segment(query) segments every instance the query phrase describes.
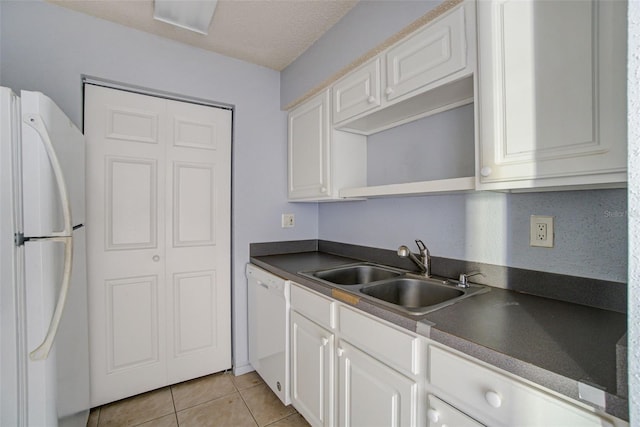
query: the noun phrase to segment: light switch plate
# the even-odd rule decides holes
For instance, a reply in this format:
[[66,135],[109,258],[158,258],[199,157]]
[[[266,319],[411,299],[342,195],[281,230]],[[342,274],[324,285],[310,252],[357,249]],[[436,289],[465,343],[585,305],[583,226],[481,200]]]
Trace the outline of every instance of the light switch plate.
[[281,224],[282,228],[291,228],[295,226],[295,217],[293,213],[284,214],[283,212],[281,220]]

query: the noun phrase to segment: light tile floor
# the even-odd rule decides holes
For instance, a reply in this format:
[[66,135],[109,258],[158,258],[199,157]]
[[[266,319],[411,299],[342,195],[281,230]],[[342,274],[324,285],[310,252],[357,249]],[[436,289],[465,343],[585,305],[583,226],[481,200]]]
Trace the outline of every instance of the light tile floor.
[[233,427],[308,427],[309,425],[304,419],[292,406],[285,406],[254,371],[236,378],[230,373],[219,373],[166,387],[92,409],[89,418],[87,427],[127,426],[180,427],[228,426]]

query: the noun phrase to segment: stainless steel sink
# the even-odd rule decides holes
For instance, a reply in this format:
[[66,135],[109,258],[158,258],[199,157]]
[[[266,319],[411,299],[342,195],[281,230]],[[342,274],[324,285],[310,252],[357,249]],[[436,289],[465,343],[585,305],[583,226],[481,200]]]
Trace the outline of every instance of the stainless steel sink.
[[418,276],[409,275],[396,279],[390,279],[359,288],[359,292],[369,297],[378,303],[411,315],[423,315],[460,301],[471,296],[490,291],[489,287],[470,283],[466,288],[459,287],[447,280],[441,280],[434,278],[423,278]]
[[338,285],[347,286],[361,285],[397,277],[406,272],[372,264],[359,264],[357,265],[350,265],[312,272],[307,275]]
[[423,277],[403,270],[371,263],[358,263],[320,270],[300,273],[305,276],[348,291],[371,303],[383,306],[411,315],[423,315],[430,312],[455,303],[471,296],[489,291],[490,287],[474,284],[465,288],[459,287],[445,279]]
[[403,278],[363,288],[360,291],[365,294],[392,304],[402,306],[411,309],[432,306],[464,295],[464,291],[455,287],[426,279]]

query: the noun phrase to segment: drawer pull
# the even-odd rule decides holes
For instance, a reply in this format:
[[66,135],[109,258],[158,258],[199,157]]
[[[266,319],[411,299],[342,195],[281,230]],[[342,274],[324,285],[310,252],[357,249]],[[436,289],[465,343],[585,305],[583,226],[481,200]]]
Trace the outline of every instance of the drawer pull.
[[327,338],[323,337],[321,341],[322,342],[322,346],[324,347],[328,344],[329,340]]
[[502,399],[500,395],[496,392],[492,391],[489,391],[485,393],[485,398],[488,404],[494,408],[498,408],[501,407],[502,403]]
[[428,418],[431,423],[438,423],[439,419],[439,414],[437,410],[430,408],[427,412],[427,414]]
[[344,353],[344,349],[340,348],[339,349],[338,347],[337,352],[338,357],[342,357]]

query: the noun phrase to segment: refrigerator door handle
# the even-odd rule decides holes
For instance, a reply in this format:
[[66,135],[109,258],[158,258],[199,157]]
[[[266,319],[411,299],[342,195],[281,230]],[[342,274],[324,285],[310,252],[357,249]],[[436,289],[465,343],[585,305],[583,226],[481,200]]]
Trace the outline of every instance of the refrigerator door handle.
[[50,233],[50,237],[67,237],[72,235],[72,223],[70,201],[66,184],[61,166],[50,138],[45,124],[40,115],[34,114],[23,114],[23,121],[38,133],[42,141],[54,173],[59,191],[61,204],[63,213],[64,230]]
[[34,350],[29,355],[30,359],[35,361],[47,359],[55,338],[64,309],[68,293],[71,280],[71,273],[73,258],[73,237],[55,237],[51,238],[31,239],[31,241],[45,241],[62,242],[65,246],[65,251],[64,268],[62,282],[56,306],[53,314],[50,323],[47,333],[42,343]]

